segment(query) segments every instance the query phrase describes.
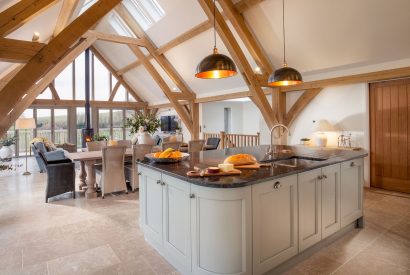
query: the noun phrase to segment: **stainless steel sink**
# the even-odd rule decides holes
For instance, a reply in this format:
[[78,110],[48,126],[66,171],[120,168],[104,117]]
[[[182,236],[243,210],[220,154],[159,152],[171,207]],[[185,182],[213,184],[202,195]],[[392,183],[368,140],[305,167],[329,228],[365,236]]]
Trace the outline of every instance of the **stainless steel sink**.
[[283,166],[295,168],[300,167],[305,167],[316,162],[319,162],[327,160],[323,158],[310,157],[306,156],[292,156],[291,158],[279,160],[273,160],[273,163],[274,165]]

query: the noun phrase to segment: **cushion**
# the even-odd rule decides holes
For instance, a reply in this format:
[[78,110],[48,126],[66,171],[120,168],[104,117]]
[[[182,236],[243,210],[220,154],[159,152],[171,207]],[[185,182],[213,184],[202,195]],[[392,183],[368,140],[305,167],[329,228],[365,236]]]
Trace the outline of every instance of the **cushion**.
[[44,154],[46,151],[47,153],[47,150],[44,143],[42,142],[35,142],[34,145],[36,149],[40,152]]

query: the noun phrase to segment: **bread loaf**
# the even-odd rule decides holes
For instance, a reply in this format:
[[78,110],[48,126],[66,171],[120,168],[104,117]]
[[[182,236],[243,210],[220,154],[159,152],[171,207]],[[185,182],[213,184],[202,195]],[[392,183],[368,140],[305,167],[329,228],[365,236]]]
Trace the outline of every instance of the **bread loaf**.
[[224,163],[228,163],[232,164],[236,166],[245,165],[255,164],[257,161],[255,157],[251,155],[247,154],[238,154],[227,157],[224,161]]

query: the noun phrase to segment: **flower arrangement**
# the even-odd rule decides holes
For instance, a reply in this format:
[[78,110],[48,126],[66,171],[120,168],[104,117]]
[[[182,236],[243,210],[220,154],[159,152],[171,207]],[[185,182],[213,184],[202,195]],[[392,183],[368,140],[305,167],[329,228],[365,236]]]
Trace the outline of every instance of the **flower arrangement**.
[[152,114],[144,114],[138,111],[135,115],[130,118],[126,118],[125,125],[125,127],[129,128],[132,135],[138,132],[140,127],[142,126],[143,127],[145,132],[151,134],[155,133],[160,126],[160,120],[156,118],[156,116]]
[[108,141],[108,136],[104,135],[96,134],[94,134],[93,140],[96,141]]
[[1,140],[0,143],[1,146],[10,146],[16,144],[16,138],[15,136],[13,137],[7,137]]

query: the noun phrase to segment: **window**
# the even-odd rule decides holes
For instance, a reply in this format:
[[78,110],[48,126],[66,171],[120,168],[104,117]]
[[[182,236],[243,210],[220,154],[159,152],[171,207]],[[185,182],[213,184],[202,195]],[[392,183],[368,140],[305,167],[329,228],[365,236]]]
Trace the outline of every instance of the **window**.
[[99,109],[98,112],[98,132],[100,135],[104,135],[108,137],[110,137],[110,130],[111,126],[110,119],[110,110],[108,109]]
[[38,97],[37,95],[37,99],[52,99],[52,94],[49,87],[47,87]]
[[94,100],[101,101],[108,101],[111,90],[110,92],[110,77],[111,77],[110,73],[102,63],[94,56]]
[[84,100],[85,98],[85,54],[83,53],[77,57],[74,64],[75,64],[75,99],[80,100]]
[[116,12],[112,12],[110,17],[109,20],[109,21],[111,25],[118,35],[126,36],[130,37],[134,37],[136,38],[135,34],[133,32],[123,20]]
[[[29,147],[29,143],[33,138],[34,134],[34,130],[18,130],[18,137],[17,135],[18,140],[17,149],[18,147],[18,152],[16,152],[16,155],[25,155],[26,151],[26,146],[27,146],[28,154],[30,153]],[[33,109],[26,109],[20,117],[21,118],[33,118],[34,116]],[[27,135],[27,144],[26,143],[26,133]]]
[[85,129],[85,108],[83,107],[77,107],[76,110],[76,132],[77,148],[81,148],[82,146],[81,136],[82,134],[81,132],[84,127]]
[[61,144],[68,142],[68,125],[67,121],[68,117],[68,113],[67,109],[54,109],[54,143]]
[[124,114],[123,110],[112,110],[112,121],[113,129],[112,127],[113,135],[113,139],[118,140],[122,140],[124,136],[123,130],[124,124]]
[[69,64],[55,79],[55,87],[61,99],[66,99],[70,100],[73,99],[73,68],[72,64]]
[[44,137],[51,141],[52,140],[51,127],[52,123],[51,118],[51,109],[37,109],[37,129],[36,127],[38,137]]
[[[134,111],[136,110],[126,110],[125,112],[125,116],[126,118],[130,118],[134,116],[136,112]],[[125,139],[131,139],[132,137],[131,133],[130,132],[130,128],[126,128],[125,131]]]
[[80,11],[80,15],[93,5],[96,1],[97,3],[97,0],[88,0],[84,1],[84,2],[83,6]]
[[116,101],[127,101],[127,92],[123,86],[121,85],[118,89],[116,94],[113,100]]
[[124,2],[124,4],[128,10],[135,19],[144,30],[149,29],[152,25],[160,20],[165,14],[164,10],[161,7],[156,0],[129,0]]

